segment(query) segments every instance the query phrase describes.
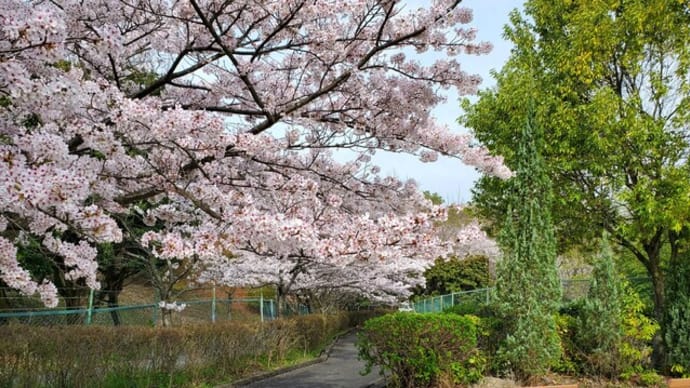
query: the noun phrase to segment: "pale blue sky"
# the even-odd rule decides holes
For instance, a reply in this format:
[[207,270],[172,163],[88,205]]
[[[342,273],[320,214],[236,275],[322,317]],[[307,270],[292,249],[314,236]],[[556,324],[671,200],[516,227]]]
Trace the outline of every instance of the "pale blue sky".
[[[439,193],[448,202],[464,203],[471,199],[470,191],[479,175],[473,168],[464,165],[457,160],[443,157],[434,163],[420,163],[417,158],[408,155],[380,153],[374,157],[374,162],[381,166],[383,174],[392,175],[405,179],[411,178],[417,181],[421,189]],[[510,11],[516,8],[521,9],[524,0],[464,0],[461,5],[472,9],[474,14],[474,21],[470,24],[478,29],[477,40],[490,42],[495,46],[490,54],[482,56],[461,56],[460,61],[467,73],[479,74],[483,78],[482,89],[492,87],[495,83],[490,74],[491,69],[500,70],[510,53],[512,45],[503,39],[503,26],[507,24]],[[448,101],[433,111],[437,120],[458,131],[465,131],[455,120],[461,113],[458,96],[454,91],[448,94]],[[420,5],[423,0],[412,1]]]

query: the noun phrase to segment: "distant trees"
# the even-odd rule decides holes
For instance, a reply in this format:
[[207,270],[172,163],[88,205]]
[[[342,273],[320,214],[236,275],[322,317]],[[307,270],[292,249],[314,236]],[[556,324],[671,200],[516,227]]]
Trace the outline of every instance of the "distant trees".
[[437,259],[432,266],[424,272],[425,284],[423,293],[429,295],[440,295],[488,287],[490,283],[489,258],[483,255],[471,255],[460,258],[455,256],[446,259],[442,258]]

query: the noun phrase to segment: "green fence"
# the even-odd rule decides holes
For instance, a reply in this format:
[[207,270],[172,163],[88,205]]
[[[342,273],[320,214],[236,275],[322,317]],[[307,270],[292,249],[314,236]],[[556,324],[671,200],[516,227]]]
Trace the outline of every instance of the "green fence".
[[467,302],[488,303],[492,288],[482,288],[484,289],[479,289],[431,297],[415,302],[413,306],[414,311],[419,313],[440,312],[455,305]]
[[[27,297],[7,288],[0,288],[0,324],[16,323],[38,325],[90,324],[103,325],[155,325],[160,324],[163,312],[154,295],[140,295],[139,299],[149,299],[151,303],[123,303],[117,306],[110,306],[91,292],[75,292],[70,296],[61,296],[59,306],[48,310],[36,297]],[[205,290],[196,290],[203,291],[181,297],[176,303],[185,305],[184,310],[171,312],[170,319],[173,325],[233,320],[252,321],[263,321],[275,319],[277,313],[274,299],[260,297],[246,298],[222,297],[216,298],[216,293]],[[304,307],[297,309],[296,313],[303,313]],[[211,294],[212,298],[204,297]]]
[[[489,303],[493,288],[482,288],[473,290],[437,296],[429,297],[415,302],[412,307],[414,311],[419,313],[440,312],[455,305],[463,303]],[[590,279],[561,279],[563,302],[573,301],[586,296],[588,292],[590,284]],[[651,280],[647,277],[632,277],[627,279],[632,288],[639,293],[643,300],[649,304],[652,300]]]

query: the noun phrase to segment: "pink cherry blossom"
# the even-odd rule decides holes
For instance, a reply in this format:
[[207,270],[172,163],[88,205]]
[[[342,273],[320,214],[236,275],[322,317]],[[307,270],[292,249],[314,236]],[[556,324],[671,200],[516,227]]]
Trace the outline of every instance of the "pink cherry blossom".
[[[418,280],[422,265],[450,249],[435,236],[435,225],[446,213],[426,202],[414,183],[380,175],[380,169],[370,163],[370,155],[378,151],[407,152],[431,163],[442,153],[485,172],[507,178],[510,174],[501,161],[471,139],[435,122],[429,112],[444,99],[441,89],[453,88],[464,94],[476,92],[481,78],[465,72],[460,62],[466,54],[482,55],[491,45],[475,41],[471,10],[459,7],[457,0],[433,0],[424,8],[407,13],[402,2],[364,1],[238,1],[192,0],[185,2],[86,0],[27,1],[0,0],[0,279],[25,294],[40,293],[46,305],[55,306],[57,290],[48,280],[34,278],[17,262],[18,236],[31,236],[64,261],[64,277],[97,288],[96,244],[128,240],[162,262],[170,274],[183,263],[193,263],[189,273],[204,279],[233,284],[263,277],[246,275],[250,269],[281,277],[290,271],[307,280],[293,284],[324,285],[324,280],[380,297],[402,293]],[[123,216],[135,215],[151,228],[139,239],[122,225]],[[442,54],[434,64],[424,65],[407,49],[436,51]],[[337,162],[332,150],[347,149],[361,156],[347,162]]]

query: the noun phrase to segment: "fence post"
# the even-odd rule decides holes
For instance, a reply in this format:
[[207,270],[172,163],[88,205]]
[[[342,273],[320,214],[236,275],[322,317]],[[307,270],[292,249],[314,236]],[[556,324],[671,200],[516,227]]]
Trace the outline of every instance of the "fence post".
[[274,301],[273,299],[269,299],[269,306],[270,318],[271,320],[275,319]]
[[153,326],[157,326],[158,312],[160,299],[159,295],[158,290],[155,290],[154,295],[154,303],[152,315],[152,320]]
[[212,293],[211,312],[211,319],[212,323],[215,323],[216,321],[216,291],[215,284],[214,284],[212,289]]
[[451,293],[451,305],[454,306],[455,304],[454,297],[455,293]]
[[86,324],[89,325],[92,323],[93,305],[94,294],[94,290],[90,289],[89,297],[88,302],[88,307],[86,320]]
[[264,309],[263,296],[263,291],[261,291],[260,298],[260,315],[261,321],[263,324],[264,320],[264,314],[263,307]]

